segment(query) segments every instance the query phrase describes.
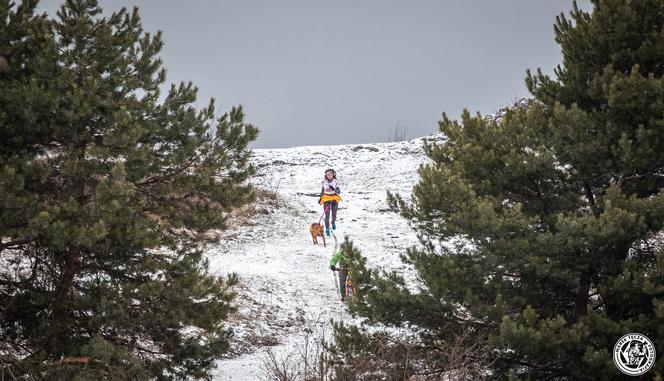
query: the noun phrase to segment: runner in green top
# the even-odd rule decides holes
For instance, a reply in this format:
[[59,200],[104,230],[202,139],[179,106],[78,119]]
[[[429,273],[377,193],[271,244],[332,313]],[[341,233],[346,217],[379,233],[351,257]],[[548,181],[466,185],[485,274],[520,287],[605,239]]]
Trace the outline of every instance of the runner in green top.
[[[350,265],[351,261],[350,254],[346,249],[348,245],[345,241],[340,246],[339,250],[334,254],[330,261],[330,267],[333,272],[338,270],[339,274],[339,285],[341,297],[341,301],[345,301],[345,286],[347,277],[350,269]],[[339,266],[337,269],[337,263]]]

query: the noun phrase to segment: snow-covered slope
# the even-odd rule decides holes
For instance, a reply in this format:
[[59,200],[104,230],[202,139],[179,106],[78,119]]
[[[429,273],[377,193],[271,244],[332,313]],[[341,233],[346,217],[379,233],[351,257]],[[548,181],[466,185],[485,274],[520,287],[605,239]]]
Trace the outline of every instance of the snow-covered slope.
[[262,348],[271,347],[286,353],[295,346],[305,327],[328,325],[330,320],[350,319],[338,295],[333,273],[329,268],[329,260],[333,253],[334,241],[330,236],[327,247],[313,245],[308,228],[310,223],[319,221],[323,208],[317,204],[324,169],[334,168],[340,181],[343,201],[339,205],[336,235],[340,243],[347,234],[367,259],[367,266],[400,271],[408,271],[398,257],[406,248],[418,243],[416,236],[403,218],[387,210],[386,190],[409,196],[418,179],[417,167],[428,160],[422,150],[423,138],[403,142],[329,146],[313,146],[284,149],[256,149],[252,160],[259,170],[254,181],[258,188],[277,193],[277,205],[272,207],[270,213],[256,214],[248,226],[235,227],[226,233],[228,239],[218,246],[208,250],[212,271],[222,275],[234,272],[242,278],[237,303],[240,311],[228,322],[235,332],[233,357],[219,362],[215,376],[216,380],[255,380],[261,377]]

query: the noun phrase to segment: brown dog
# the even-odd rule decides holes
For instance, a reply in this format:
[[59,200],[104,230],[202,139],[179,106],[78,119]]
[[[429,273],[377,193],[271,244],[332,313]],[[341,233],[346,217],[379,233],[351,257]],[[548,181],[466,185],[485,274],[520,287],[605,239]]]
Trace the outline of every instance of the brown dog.
[[326,246],[325,238],[324,234],[323,227],[321,224],[317,223],[313,223],[309,225],[309,230],[311,234],[313,241],[314,244],[318,244],[317,238],[318,236],[322,237],[324,246],[325,248]]

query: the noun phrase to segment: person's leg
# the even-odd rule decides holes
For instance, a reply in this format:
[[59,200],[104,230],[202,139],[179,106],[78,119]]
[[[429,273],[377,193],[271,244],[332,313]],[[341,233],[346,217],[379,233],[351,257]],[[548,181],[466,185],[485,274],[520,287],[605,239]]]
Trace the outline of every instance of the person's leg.
[[324,204],[325,224],[325,228],[328,229],[329,229],[329,221],[330,213],[331,205],[330,207],[331,201],[326,201]]
[[343,269],[338,270],[339,280],[339,284],[341,297],[342,301],[345,300],[345,287],[347,276],[347,271]]
[[338,202],[334,201],[331,202],[332,220],[332,228],[335,229],[336,229],[336,224],[335,224],[337,212],[338,204]]

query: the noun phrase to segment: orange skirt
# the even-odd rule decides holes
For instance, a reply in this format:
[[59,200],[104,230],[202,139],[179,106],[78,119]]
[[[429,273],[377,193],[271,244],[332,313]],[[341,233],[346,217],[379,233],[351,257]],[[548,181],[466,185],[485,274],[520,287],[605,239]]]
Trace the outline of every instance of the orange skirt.
[[319,200],[319,204],[323,205],[325,202],[330,201],[334,201],[339,202],[341,201],[341,197],[338,195],[337,194],[333,195],[323,194]]

